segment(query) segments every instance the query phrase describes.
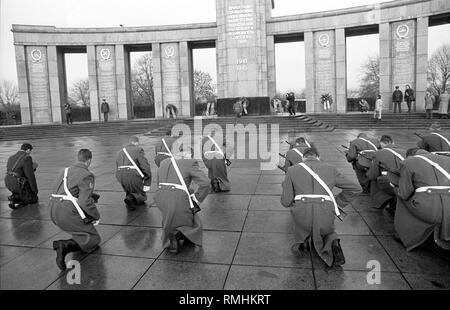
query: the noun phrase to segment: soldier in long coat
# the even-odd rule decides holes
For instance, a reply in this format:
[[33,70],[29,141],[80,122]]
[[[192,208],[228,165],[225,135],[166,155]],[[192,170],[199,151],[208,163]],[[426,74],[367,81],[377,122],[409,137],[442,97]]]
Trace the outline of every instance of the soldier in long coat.
[[389,203],[389,207],[385,209],[391,213],[395,212],[396,202],[396,196],[392,185],[398,185],[398,179],[401,163],[406,157],[406,150],[402,149],[395,145],[392,137],[388,135],[381,136],[380,142],[382,149],[374,153],[372,162],[370,168],[367,172],[367,176],[371,181],[371,186],[370,188],[371,196],[376,208],[385,208]]
[[[81,149],[78,154],[78,162],[72,166],[61,171],[56,179],[53,192],[49,202],[51,219],[55,225],[67,233],[72,234],[72,238],[68,240],[59,240],[53,242],[53,249],[57,252],[56,263],[61,270],[66,270],[65,257],[69,252],[83,251],[90,252],[97,248],[100,243],[101,239],[94,225],[98,224],[100,216],[92,196],[94,190],[95,178],[94,174],[88,169],[91,163],[92,157],[92,153],[86,149]],[[71,196],[76,199],[78,207],[70,200]]]
[[134,210],[136,205],[143,204],[147,199],[146,191],[150,191],[151,179],[152,177],[151,172],[151,168],[145,156],[145,152],[139,145],[139,138],[134,136],[130,138],[130,143],[125,148],[118,152],[116,162],[117,171],[116,172],[116,178],[119,182],[126,193],[124,201],[129,210]]
[[433,238],[438,246],[446,250],[450,250],[450,158],[444,156],[428,153],[419,149],[411,149],[407,151],[407,158],[403,163],[400,172],[399,185],[396,191],[398,197],[394,225],[400,239],[408,251],[413,249],[421,244],[433,234]]
[[[159,168],[162,161],[169,157],[164,153],[168,153],[167,152],[164,145],[161,140],[161,142],[155,146],[155,158],[154,160],[157,167]],[[164,139],[170,149],[172,149],[173,144],[179,137],[172,136],[172,131],[168,130]]]
[[210,191],[210,182],[206,175],[201,171],[197,160],[193,159],[191,150],[175,154],[174,160],[188,189],[193,182],[199,187],[195,193],[189,190],[190,197],[184,190],[180,189],[182,183],[170,158],[163,160],[158,170],[158,189],[154,198],[157,207],[161,212],[163,217],[162,222],[163,229],[162,240],[163,247],[169,247],[170,253],[178,253],[180,249],[180,241],[184,240],[183,245],[187,242],[198,246],[202,246],[202,225],[198,214],[193,212],[189,199],[192,199],[193,204],[199,205],[206,197]]
[[290,150],[286,153],[285,158],[284,172],[288,170],[288,168],[301,162],[303,162],[303,152],[308,148],[313,148],[317,149],[314,144],[303,137],[300,137],[295,140],[295,142],[290,144],[291,145]]
[[353,200],[361,190],[360,186],[346,178],[336,167],[322,162],[318,159],[318,155],[315,149],[310,148],[305,150],[304,155],[304,162],[289,168],[282,184],[283,190],[281,198],[281,204],[285,207],[290,207],[295,226],[294,225],[295,242],[294,246],[298,246],[299,251],[303,251],[312,242],[316,251],[328,266],[337,265],[341,265],[345,263],[345,259],[339,243],[339,238],[335,231],[334,219],[335,215],[335,206],[327,191],[306,169],[302,164],[308,167],[323,181],[330,191],[335,187],[342,189],[341,193],[335,197],[337,205],[344,207]]
[[33,162],[32,158],[30,155],[33,149],[32,145],[28,143],[24,143],[19,151],[8,159],[7,164],[7,170],[4,181],[5,181],[5,185],[12,194],[8,199],[10,201],[9,206],[12,209],[17,209],[18,207],[30,204],[34,204],[38,202],[38,188],[34,172],[37,168],[37,164]]
[[430,127],[430,133],[424,136],[421,136],[421,141],[418,142],[417,146],[420,148],[425,150],[429,152],[450,152],[450,139],[441,133],[441,126],[437,123],[433,123]]
[[366,174],[368,169],[370,168],[371,158],[374,152],[381,148],[378,140],[368,138],[365,133],[360,133],[356,139],[350,142],[349,150],[346,154],[347,161],[353,164],[352,165],[358,180],[363,190],[363,194],[370,194],[370,181]]
[[217,139],[212,133],[212,136],[207,136],[203,137],[202,142],[202,159],[205,165],[208,170],[208,176],[210,180],[213,192],[225,192],[230,191],[231,188],[227,170],[227,162],[228,162],[226,153],[225,144],[219,145],[214,143],[218,143]]

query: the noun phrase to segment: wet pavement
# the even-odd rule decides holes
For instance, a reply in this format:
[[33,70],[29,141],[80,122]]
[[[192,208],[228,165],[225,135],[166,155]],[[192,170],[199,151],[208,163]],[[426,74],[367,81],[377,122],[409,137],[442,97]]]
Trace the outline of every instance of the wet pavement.
[[[150,193],[147,205],[129,213],[123,203],[124,194],[114,176],[116,152],[128,141],[126,136],[109,136],[39,140],[31,141],[34,146],[33,158],[39,165],[37,176],[40,204],[14,210],[8,209],[7,192],[3,181],[8,156],[16,152],[23,141],[1,142],[0,150],[0,289],[145,289],[258,289],[294,290],[312,289],[450,289],[450,262],[436,255],[425,245],[409,253],[394,238],[393,217],[386,212],[372,209],[370,197],[362,196],[345,209],[348,215],[343,223],[335,221],[347,263],[341,268],[327,268],[315,254],[308,253],[301,256],[291,251],[293,239],[290,211],[280,205],[282,174],[280,170],[260,170],[259,160],[234,160],[229,173],[232,184],[231,192],[223,194],[210,194],[202,205],[200,215],[204,228],[204,246],[199,252],[190,247],[176,256],[161,248],[161,215],[158,209],[150,204],[154,201]],[[96,176],[95,190],[101,195],[98,205],[102,223],[97,227],[102,239],[101,247],[91,254],[77,253],[68,255],[68,259],[78,260],[81,264],[81,285],[67,284],[66,273],[60,273],[55,263],[55,253],[52,249],[52,241],[70,237],[51,222],[47,205],[54,179],[60,169],[73,163],[79,148],[90,148],[93,153],[92,170]],[[356,179],[350,164],[346,162],[340,146],[355,138],[359,131],[339,130],[333,132],[305,134],[318,147],[323,160],[339,167],[348,178]],[[154,146],[160,138],[143,136],[141,140],[153,169],[152,194],[155,190],[156,168],[154,161]],[[399,130],[392,134],[397,143],[404,148],[413,147],[417,141],[412,131]],[[372,285],[366,280],[372,268],[369,261],[379,261],[381,270],[381,283]],[[390,132],[372,131],[368,134],[378,136]],[[289,145],[282,143],[279,151],[284,153]]]

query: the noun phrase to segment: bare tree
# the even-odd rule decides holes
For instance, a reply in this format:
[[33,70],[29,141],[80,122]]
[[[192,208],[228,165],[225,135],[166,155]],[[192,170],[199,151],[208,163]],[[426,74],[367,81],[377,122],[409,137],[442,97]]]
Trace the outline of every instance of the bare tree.
[[207,100],[211,100],[216,97],[216,91],[215,86],[212,82],[212,79],[209,73],[198,70],[194,70],[194,92],[195,102],[198,103],[202,102],[205,98]]
[[147,53],[140,58],[134,65],[131,72],[132,91],[133,101],[136,104],[143,104],[154,105],[153,75],[152,57],[151,53]]
[[69,98],[78,103],[81,103],[82,106],[89,106],[90,104],[89,89],[89,80],[87,79],[83,79],[74,83],[71,88],[70,91]]
[[0,87],[0,103],[4,108],[9,107],[13,105],[18,105],[19,103],[19,96],[17,87],[13,82],[5,80],[1,82]]
[[380,79],[380,63],[379,56],[372,56],[374,57],[369,57],[367,61],[362,65],[361,70],[362,75],[361,76],[361,81],[359,93],[359,96],[363,98],[376,98],[379,93]]
[[428,63],[428,78],[430,85],[431,91],[437,95],[439,95],[445,91],[450,89],[450,44],[444,44],[437,49],[432,55]]

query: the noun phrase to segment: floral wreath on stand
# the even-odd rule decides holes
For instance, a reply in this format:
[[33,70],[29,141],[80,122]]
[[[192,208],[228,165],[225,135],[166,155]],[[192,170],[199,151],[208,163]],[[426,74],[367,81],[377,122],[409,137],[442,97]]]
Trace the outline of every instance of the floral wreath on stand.
[[333,100],[332,96],[328,93],[324,94],[322,94],[320,99],[321,101],[322,106],[323,104],[323,109],[326,111],[330,111],[331,109],[331,105],[333,104]]

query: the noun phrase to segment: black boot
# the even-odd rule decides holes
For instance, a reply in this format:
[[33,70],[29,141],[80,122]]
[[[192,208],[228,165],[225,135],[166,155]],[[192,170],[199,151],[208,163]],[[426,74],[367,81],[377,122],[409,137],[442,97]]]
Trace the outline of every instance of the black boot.
[[81,249],[77,243],[72,239],[68,239],[70,240],[62,240],[54,241],[53,244],[53,248],[56,252],[57,253],[56,262],[57,266],[63,271],[67,269],[65,262],[65,257],[68,253],[72,252],[81,251]]
[[169,233],[169,238],[170,244],[168,249],[170,253],[177,254],[178,254],[180,250],[180,246],[179,242],[181,239],[181,233],[178,231],[174,232]]
[[128,210],[131,211],[137,210],[136,209],[135,204],[136,206],[136,199],[131,195],[127,195],[124,201]]
[[333,264],[335,266],[340,266],[345,264],[345,258],[342,249],[340,245],[339,239],[335,239],[337,240],[333,240],[332,245],[332,251],[334,259]]

